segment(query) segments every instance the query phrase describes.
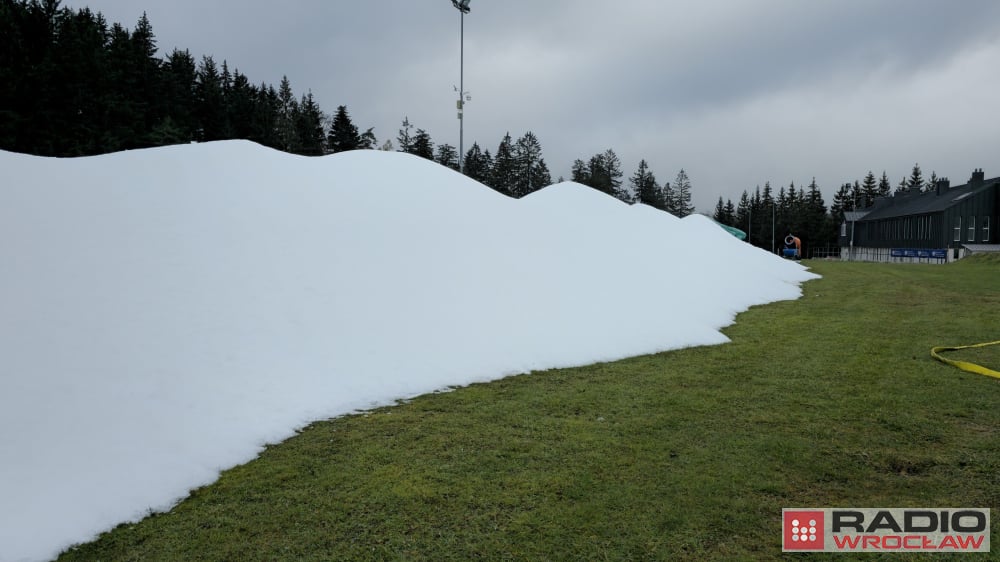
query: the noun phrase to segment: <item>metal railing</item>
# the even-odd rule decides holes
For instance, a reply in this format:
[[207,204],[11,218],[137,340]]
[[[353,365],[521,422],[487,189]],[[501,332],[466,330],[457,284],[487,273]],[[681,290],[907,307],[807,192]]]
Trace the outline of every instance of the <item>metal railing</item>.
[[814,248],[810,248],[808,252],[808,257],[811,259],[841,259],[841,247],[837,246],[823,246],[825,247]]

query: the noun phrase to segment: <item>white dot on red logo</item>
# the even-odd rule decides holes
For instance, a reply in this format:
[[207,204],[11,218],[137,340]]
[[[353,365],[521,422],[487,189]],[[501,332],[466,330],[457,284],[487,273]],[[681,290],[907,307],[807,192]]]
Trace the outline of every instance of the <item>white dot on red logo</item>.
[[811,527],[815,527],[816,523],[816,520],[810,520],[809,522],[809,526]]
[[798,534],[794,534],[792,537],[792,539],[795,543],[796,542],[799,540],[799,536]]
[[810,541],[814,541],[816,540],[816,536],[817,535],[813,534],[809,536]]
[[793,527],[797,527],[799,526],[799,522],[797,519],[793,519],[792,522]]
[[803,534],[801,535],[801,539],[804,543],[805,542],[809,540],[809,535],[805,534]]
[[793,527],[792,529],[792,533],[794,534],[798,534],[799,532],[799,528],[797,527]]

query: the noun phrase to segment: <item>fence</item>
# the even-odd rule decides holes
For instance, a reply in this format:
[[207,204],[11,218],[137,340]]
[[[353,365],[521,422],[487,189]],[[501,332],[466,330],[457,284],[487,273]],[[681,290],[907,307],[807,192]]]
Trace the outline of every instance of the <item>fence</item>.
[[842,248],[838,246],[823,246],[825,247],[811,248],[808,253],[808,257],[812,259],[833,259],[831,258],[840,259],[842,256]]

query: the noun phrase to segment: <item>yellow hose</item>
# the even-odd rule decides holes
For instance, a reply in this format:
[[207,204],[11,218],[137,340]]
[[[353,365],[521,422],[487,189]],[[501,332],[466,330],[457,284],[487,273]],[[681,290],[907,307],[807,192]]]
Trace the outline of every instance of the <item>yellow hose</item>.
[[974,363],[963,361],[947,359],[939,355],[939,352],[982,347],[1000,344],[1000,340],[991,342],[981,343],[972,345],[949,347],[942,346],[932,348],[931,353],[932,357],[942,362],[953,366],[965,371],[988,376],[1000,379],[1000,372],[990,369]]

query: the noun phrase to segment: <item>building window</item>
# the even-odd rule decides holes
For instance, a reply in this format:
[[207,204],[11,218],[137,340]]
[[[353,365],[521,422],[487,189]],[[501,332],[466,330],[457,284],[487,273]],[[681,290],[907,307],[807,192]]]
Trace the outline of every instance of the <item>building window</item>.
[[956,217],[956,223],[954,229],[954,242],[961,242],[961,217]]
[[990,227],[990,217],[985,215],[983,223],[983,242],[990,242],[990,235],[989,231]]
[[975,216],[971,216],[969,220],[968,229],[968,242],[975,242],[975,231],[976,233],[975,224]]

